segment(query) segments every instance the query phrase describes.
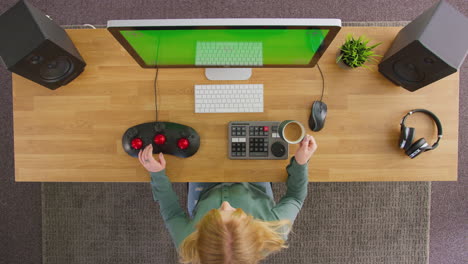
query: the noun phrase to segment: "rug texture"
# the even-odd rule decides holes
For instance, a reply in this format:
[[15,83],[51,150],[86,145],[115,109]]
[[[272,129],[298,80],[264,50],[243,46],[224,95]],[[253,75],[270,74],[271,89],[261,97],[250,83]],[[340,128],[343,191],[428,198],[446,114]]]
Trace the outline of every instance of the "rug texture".
[[[264,263],[286,263],[290,264],[309,263],[344,263],[351,264],[400,263],[425,264],[428,256],[428,229],[430,184],[424,183],[396,183],[310,183],[307,200],[294,225],[289,241],[289,248],[271,256]],[[45,183],[43,187],[43,264],[54,264],[109,263],[116,264],[131,263],[135,264],[164,263],[177,263],[177,253],[165,228],[159,213],[158,204],[153,201],[149,184],[139,183]],[[175,183],[174,188],[180,196],[181,201],[186,201],[186,183]],[[273,183],[273,190],[277,200],[285,191],[285,183]]]

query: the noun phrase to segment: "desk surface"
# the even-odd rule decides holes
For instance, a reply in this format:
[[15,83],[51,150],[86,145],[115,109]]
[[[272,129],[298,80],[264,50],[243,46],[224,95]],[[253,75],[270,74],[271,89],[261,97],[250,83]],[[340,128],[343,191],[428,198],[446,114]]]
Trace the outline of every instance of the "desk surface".
[[[315,137],[319,147],[310,162],[309,180],[318,182],[337,181],[457,181],[459,80],[458,72],[413,93],[392,84],[373,67],[374,71],[364,69],[344,70],[335,64],[335,54],[348,33],[363,34],[378,42],[384,42],[376,50],[378,54],[384,54],[400,27],[347,27],[342,29],[320,62],[325,78],[326,85],[324,98],[329,110],[324,129],[318,133],[309,131]],[[149,181],[148,174],[136,159],[128,156],[121,147],[121,136],[130,126],[155,120],[153,83],[155,70],[141,68],[105,29],[80,29],[67,31],[88,65],[83,74],[67,86],[51,91],[17,75],[13,76],[15,167],[17,181],[101,181],[134,182]],[[203,69],[160,69],[158,80],[160,120],[181,123],[195,128],[201,136],[201,145],[198,153],[191,158],[183,159],[167,155],[167,173],[173,182],[194,181],[285,181],[287,175],[284,169],[288,161],[274,161],[228,160],[227,155],[227,125],[229,121],[244,120],[275,120],[295,119],[306,125],[312,101],[320,99],[321,79],[317,68],[288,69],[282,68],[253,69],[253,76],[249,81],[217,82],[205,80]],[[264,113],[213,114],[194,114],[194,84],[210,83],[264,83]],[[411,160],[397,146],[400,128],[399,123],[403,115],[412,108],[426,108],[437,114],[443,123],[444,135],[438,148]],[[437,137],[432,121],[423,115],[415,115],[409,120],[409,125],[416,126],[416,138],[424,137],[431,142]],[[294,153],[297,146],[290,146],[290,158]]]

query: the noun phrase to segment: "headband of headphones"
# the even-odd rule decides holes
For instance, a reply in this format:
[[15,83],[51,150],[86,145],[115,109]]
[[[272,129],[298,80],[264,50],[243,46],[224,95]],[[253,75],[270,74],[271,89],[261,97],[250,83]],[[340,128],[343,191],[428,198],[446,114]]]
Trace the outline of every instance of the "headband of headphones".
[[405,124],[406,118],[414,113],[415,113],[419,112],[424,113],[431,117],[432,119],[435,123],[437,127],[437,131],[438,137],[436,141],[428,150],[433,149],[435,149],[438,145],[440,140],[443,135],[443,131],[442,126],[440,121],[436,115],[430,111],[423,109],[414,109],[407,113],[402,119],[401,123],[400,123],[402,127],[406,128]]

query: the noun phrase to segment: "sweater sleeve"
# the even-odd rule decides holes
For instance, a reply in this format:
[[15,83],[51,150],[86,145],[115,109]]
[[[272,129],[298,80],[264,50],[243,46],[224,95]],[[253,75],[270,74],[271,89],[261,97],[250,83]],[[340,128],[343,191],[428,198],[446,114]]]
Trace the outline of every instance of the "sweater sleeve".
[[308,164],[300,165],[296,162],[295,158],[293,157],[290,162],[290,163],[286,168],[288,174],[287,185],[287,190],[285,195],[281,198],[279,202],[271,211],[276,214],[280,220],[290,220],[292,224],[303,205],[305,199],[307,195],[308,179]]
[[152,191],[154,200],[159,202],[161,215],[176,247],[185,239],[185,233],[189,220],[186,214],[180,205],[177,195],[174,191],[171,183],[164,170],[155,173],[153,172],[150,173]]

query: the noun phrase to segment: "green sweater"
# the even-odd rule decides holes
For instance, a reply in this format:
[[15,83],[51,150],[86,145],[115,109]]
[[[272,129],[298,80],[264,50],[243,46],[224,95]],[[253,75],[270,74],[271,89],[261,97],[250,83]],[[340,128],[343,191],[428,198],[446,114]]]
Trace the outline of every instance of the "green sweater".
[[182,241],[190,234],[195,231],[195,227],[198,222],[210,209],[219,208],[223,201],[227,201],[235,208],[242,208],[246,213],[251,215],[255,218],[267,221],[283,220],[287,219],[293,223],[302,206],[307,194],[308,174],[308,169],[307,164],[303,165],[299,165],[293,157],[286,169],[288,174],[287,185],[287,191],[277,204],[266,194],[264,189],[256,185],[248,183],[222,183],[208,189],[201,193],[200,198],[193,213],[194,218],[190,219],[180,206],[177,195],[173,189],[171,183],[164,170],[156,173],[150,173],[153,196],[155,201],[159,201],[160,205],[160,212],[176,247],[178,248]]

